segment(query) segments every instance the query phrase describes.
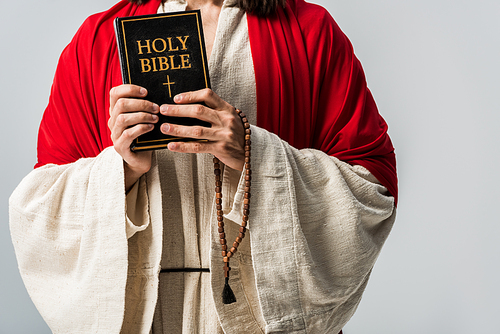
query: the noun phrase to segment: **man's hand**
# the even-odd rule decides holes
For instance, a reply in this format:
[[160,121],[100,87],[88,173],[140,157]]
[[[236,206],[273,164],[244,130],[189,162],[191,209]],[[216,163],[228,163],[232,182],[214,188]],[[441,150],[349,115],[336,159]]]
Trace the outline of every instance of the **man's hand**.
[[[201,90],[179,94],[174,97],[174,101],[177,105],[161,105],[160,110],[161,114],[168,116],[197,118],[212,124],[211,128],[199,126],[185,126],[168,123],[161,124],[161,131],[165,134],[174,136],[208,140],[206,142],[173,142],[168,144],[168,149],[175,152],[194,153],[210,153],[214,155],[221,161],[228,166],[237,170],[243,170],[244,162],[244,128],[241,120],[236,112],[235,108],[223,100],[215,93],[210,88]],[[206,106],[199,104],[204,102]]]
[[124,161],[125,177],[125,187],[127,192],[139,178],[151,168],[152,151],[140,152],[131,152],[130,147],[133,140],[139,136],[152,130],[158,119],[159,106],[149,101],[143,99],[147,94],[146,89],[135,85],[120,85],[112,88],[110,92],[110,117],[108,122],[108,126],[111,131],[111,138],[113,142],[115,150],[121,155]]

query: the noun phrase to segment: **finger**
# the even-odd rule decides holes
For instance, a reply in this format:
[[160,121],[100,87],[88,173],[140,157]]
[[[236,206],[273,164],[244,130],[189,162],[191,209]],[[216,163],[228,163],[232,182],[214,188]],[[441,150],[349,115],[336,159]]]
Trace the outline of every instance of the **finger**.
[[184,138],[190,138],[202,140],[214,140],[214,134],[212,129],[207,127],[199,126],[184,126],[175,124],[167,123],[163,123],[160,128],[161,132],[167,135]]
[[121,98],[116,102],[115,106],[111,112],[117,115],[123,113],[138,112],[142,112],[157,113],[159,110],[159,106],[156,104],[147,100],[130,98]]
[[212,110],[201,105],[197,104],[193,105],[189,104],[190,105],[162,105],[160,108],[160,113],[166,116],[177,117],[185,117],[196,118],[213,124],[214,119],[216,113]]
[[159,106],[156,104],[146,100],[138,99],[124,98],[120,98],[116,103],[114,107],[110,112],[110,117],[108,121],[108,128],[112,129],[120,115],[135,113],[139,113],[141,112],[146,113],[155,114],[159,112]]
[[213,90],[207,88],[201,90],[189,92],[182,93],[174,96],[174,102],[178,104],[186,104],[205,103],[209,107],[215,109],[219,109],[217,110],[224,109],[230,105],[217,95]]
[[116,120],[112,129],[112,137],[116,138],[120,137],[123,132],[127,129],[138,124],[153,124],[159,121],[159,116],[145,112],[139,112],[137,113],[123,113],[117,116]]
[[168,144],[168,148],[170,151],[182,153],[210,153],[211,144],[206,142],[172,142]]
[[120,98],[144,98],[147,94],[147,90],[144,88],[136,85],[128,84],[113,87],[110,91],[110,109],[112,109]]
[[141,135],[146,133],[150,131],[154,128],[154,124],[138,124],[134,126],[126,129],[122,133],[117,139],[113,146],[120,148],[118,149],[123,152],[127,152],[130,150],[130,146],[135,139]]

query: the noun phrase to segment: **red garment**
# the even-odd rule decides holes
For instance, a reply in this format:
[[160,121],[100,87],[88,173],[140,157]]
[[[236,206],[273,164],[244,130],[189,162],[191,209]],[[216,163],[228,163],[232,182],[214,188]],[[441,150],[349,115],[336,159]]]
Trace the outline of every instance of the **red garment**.
[[[361,65],[354,55],[351,44],[325,9],[318,6],[306,3],[302,0],[289,0],[285,9],[280,9],[275,16],[264,18],[248,14],[248,26],[257,86],[257,125],[276,134],[296,148],[315,148],[349,163],[365,166],[397,199],[397,185],[395,153],[387,132],[387,125],[378,113],[373,97],[367,87]],[[38,141],[38,167],[48,163],[63,164],[73,162],[83,157],[93,157],[112,144],[107,123],[109,115],[109,90],[122,83],[113,26],[114,17],[118,17],[156,13],[161,0],[153,0],[143,5],[135,5],[122,1],[109,10],[89,17],[63,52],[56,73],[49,103],[40,126]]]

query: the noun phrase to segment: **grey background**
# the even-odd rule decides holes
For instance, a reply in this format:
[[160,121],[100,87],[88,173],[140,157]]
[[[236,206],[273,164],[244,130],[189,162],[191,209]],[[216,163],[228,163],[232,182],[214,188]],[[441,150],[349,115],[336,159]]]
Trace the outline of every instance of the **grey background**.
[[[500,220],[495,212],[500,198],[498,171],[499,117],[500,2],[484,0],[468,1],[429,0],[411,1],[385,0],[381,1],[359,0],[344,1],[318,0],[329,10],[353,43],[381,112],[389,124],[391,136],[396,147],[400,182],[400,202],[396,224],[376,266],[366,292],[357,312],[345,329],[345,333],[499,333],[498,301],[500,296],[498,286],[500,248],[497,243],[500,235]],[[50,86],[59,55],[87,15],[109,8],[116,0],[58,1],[3,1],[0,13],[0,96],[2,103],[2,119],[0,133],[3,151],[0,167],[3,180],[0,195],[0,333],[50,333],[29,298],[18,273],[8,227],[8,196],[36,162],[36,143],[37,129],[50,92]]]

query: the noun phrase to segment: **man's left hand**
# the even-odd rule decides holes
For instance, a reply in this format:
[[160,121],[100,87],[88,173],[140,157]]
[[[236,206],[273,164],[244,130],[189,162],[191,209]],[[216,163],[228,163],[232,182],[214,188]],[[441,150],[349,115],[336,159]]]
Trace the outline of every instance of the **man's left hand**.
[[[210,89],[203,89],[201,90],[179,94],[174,97],[175,105],[162,105],[159,110],[164,116],[197,118],[211,124],[211,128],[200,126],[185,126],[168,123],[161,124],[161,131],[165,134],[172,136],[206,140],[206,142],[173,142],[168,144],[168,149],[175,152],[192,153],[211,153],[227,166],[237,170],[243,170],[244,162],[244,128],[241,120],[234,107],[225,101]],[[204,102],[206,106],[199,104]]]

